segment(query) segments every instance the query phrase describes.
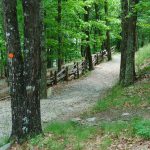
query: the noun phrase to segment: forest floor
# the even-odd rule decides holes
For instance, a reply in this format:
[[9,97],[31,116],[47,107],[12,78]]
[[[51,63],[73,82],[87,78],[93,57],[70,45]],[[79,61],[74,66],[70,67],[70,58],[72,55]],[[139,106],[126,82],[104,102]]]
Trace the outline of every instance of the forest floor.
[[[75,118],[77,116],[81,113],[84,112],[94,105],[98,99],[102,98],[107,92],[108,88],[109,89],[117,83],[119,74],[120,60],[120,56],[121,55],[117,54],[113,56],[113,60],[109,62],[105,62],[100,64],[101,65],[96,66],[94,71],[88,73],[84,76],[77,80],[74,80],[69,82],[65,82],[57,85],[52,88],[52,95],[47,99],[45,99],[41,100],[41,113],[43,125],[53,120],[66,120],[71,118]],[[11,129],[11,114],[10,103],[9,99],[4,101],[0,101],[0,138],[3,138],[9,136]]]

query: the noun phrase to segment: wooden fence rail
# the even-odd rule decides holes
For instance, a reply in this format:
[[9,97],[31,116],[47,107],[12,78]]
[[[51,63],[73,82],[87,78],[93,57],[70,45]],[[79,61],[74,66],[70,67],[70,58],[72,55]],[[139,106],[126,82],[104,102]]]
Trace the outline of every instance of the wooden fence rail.
[[[75,64],[69,65],[64,66],[60,72],[56,72],[57,68],[53,68],[47,69],[47,86],[51,86],[55,85],[60,82],[63,81],[68,81],[74,79],[78,79],[81,75],[85,73],[85,72],[88,68],[88,63],[84,60],[76,62],[73,63]],[[104,52],[93,54],[92,57],[92,61],[94,66],[95,66],[101,63],[102,61],[107,55],[106,51],[102,51]],[[8,90],[7,84],[5,85],[6,91],[2,93],[0,93],[0,100],[4,100],[10,98]],[[112,49],[113,51],[113,48]]]
[[[56,84],[61,81],[65,80],[67,81],[72,79],[72,78],[76,79],[77,77],[78,79],[81,74],[82,74],[88,69],[88,65],[86,61],[84,60],[83,60],[79,62],[75,62],[74,65],[69,66],[65,67],[64,66],[60,72],[58,72],[57,73],[56,68],[47,69],[47,84],[52,86],[52,85]],[[98,65],[103,59],[107,54],[105,49],[104,51],[102,51],[92,55],[92,58],[93,66]],[[5,76],[5,70],[4,72],[1,68],[0,70],[0,79],[5,78],[6,74]],[[112,47],[111,49],[113,52],[114,48],[114,47]]]
[[[74,64],[70,66],[63,67],[61,71],[59,72],[58,72],[54,69],[48,69],[47,72],[47,85],[50,86],[56,85],[58,82],[63,81],[68,81],[73,79],[77,79],[82,75],[80,74],[84,74],[84,73],[88,68],[88,63],[84,60],[83,60],[79,62],[74,62]],[[92,55],[92,58],[93,66],[95,66],[99,64],[103,61],[104,57],[108,56],[107,55],[107,54],[105,50],[101,52],[99,52],[97,53]],[[113,51],[114,49],[112,46],[111,50]]]

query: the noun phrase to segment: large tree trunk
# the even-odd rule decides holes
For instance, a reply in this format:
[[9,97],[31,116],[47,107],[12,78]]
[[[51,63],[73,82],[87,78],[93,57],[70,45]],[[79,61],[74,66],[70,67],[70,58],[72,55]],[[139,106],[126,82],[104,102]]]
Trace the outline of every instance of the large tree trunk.
[[[94,69],[92,60],[92,56],[90,46],[90,34],[88,26],[85,30],[86,38],[86,42],[87,42],[85,50],[85,56],[86,54],[85,58],[88,63],[89,67],[89,70],[93,70]],[[85,8],[84,8],[86,12],[84,15],[84,21],[87,22],[89,21],[89,9],[86,5]]]
[[8,58],[9,79],[10,87],[11,102],[12,114],[12,131],[11,135],[13,139],[14,137],[16,141],[24,137],[28,131],[27,121],[26,106],[26,101],[24,92],[25,86],[24,88],[23,68],[23,60],[21,52],[20,40],[18,28],[17,11],[16,7],[17,3],[16,0],[3,0],[4,18],[4,22],[6,37],[7,48]]
[[130,0],[129,3],[130,7],[129,8],[130,15],[131,14],[128,21],[129,21],[128,28],[128,38],[127,55],[126,64],[125,81],[125,86],[127,86],[133,84],[135,80],[135,50],[137,49],[136,34],[137,30],[136,32],[137,15],[137,13],[134,8],[135,8],[135,6],[138,2],[138,0]]
[[128,34],[128,17],[127,19],[128,11],[128,0],[121,0],[122,16],[122,24],[121,22],[122,30],[122,37],[120,49],[121,53],[121,58],[120,73],[120,83],[123,84],[125,79],[126,65],[126,52],[127,48]]
[[40,102],[40,82],[41,66],[40,68],[41,62],[40,56],[41,54],[41,43],[40,38],[41,34],[40,17],[40,0],[23,0],[24,23],[24,59],[25,63],[24,68],[25,81],[26,89],[26,99],[28,107],[27,111],[28,119],[28,132],[31,134],[39,133],[42,131],[41,124]]
[[45,45],[45,33],[44,35],[45,31],[45,27],[43,22],[44,18],[45,15],[43,6],[43,2],[41,2],[40,17],[41,33],[41,37],[40,35],[41,41],[41,74],[40,89],[40,98],[42,99],[46,99],[47,97],[47,51]]
[[[105,45],[108,55],[107,53],[108,60],[109,62],[112,58],[111,54],[110,41],[110,32],[109,28],[106,32],[106,38]],[[104,10],[105,10],[106,21],[106,25],[109,26],[108,17],[107,19],[108,15],[108,0],[105,0]]]

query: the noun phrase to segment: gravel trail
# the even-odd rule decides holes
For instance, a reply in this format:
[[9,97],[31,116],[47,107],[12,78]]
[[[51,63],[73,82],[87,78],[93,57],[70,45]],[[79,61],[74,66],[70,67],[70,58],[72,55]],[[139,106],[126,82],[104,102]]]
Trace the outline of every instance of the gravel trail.
[[[43,123],[46,123],[50,121],[59,119],[63,120],[74,117],[78,115],[90,107],[94,105],[97,100],[101,97],[106,90],[114,85],[118,80],[119,75],[120,59],[120,54],[119,56],[118,54],[113,56],[113,60],[109,62],[105,62],[95,67],[95,70],[91,72],[88,76],[80,79],[71,81],[66,84],[67,83],[62,83],[52,88],[52,95],[47,99],[41,100],[41,114]],[[0,101],[0,138],[4,137],[9,135],[11,131],[11,116],[10,101]]]

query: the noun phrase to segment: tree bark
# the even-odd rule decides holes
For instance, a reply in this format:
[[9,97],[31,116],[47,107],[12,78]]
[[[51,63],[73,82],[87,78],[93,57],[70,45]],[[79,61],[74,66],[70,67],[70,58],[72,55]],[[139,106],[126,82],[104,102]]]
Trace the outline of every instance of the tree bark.
[[41,39],[40,38],[41,42],[41,74],[40,89],[40,98],[42,99],[46,99],[47,97],[47,51],[45,45],[45,27],[43,22],[45,15],[43,7],[43,2],[41,2],[40,13],[40,19],[41,31],[40,29],[41,33],[40,37]]
[[27,112],[28,118],[28,133],[31,134],[36,134],[42,132],[41,123],[40,103],[40,87],[41,67],[41,61],[40,57],[41,53],[41,37],[40,39],[41,33],[41,27],[40,22],[41,24],[40,17],[40,0],[23,0],[23,3],[24,20],[24,68],[25,83],[26,89]]
[[[88,63],[89,67],[89,69],[90,71],[94,69],[92,59],[92,57],[90,45],[90,33],[89,28],[88,26],[85,30],[86,37],[86,41],[87,43],[86,42],[85,55],[86,55],[85,58]],[[85,8],[84,8],[86,12],[84,15],[84,20],[85,22],[89,22],[89,9],[86,5]]]
[[[95,27],[94,32],[94,40],[95,40],[94,44],[93,48],[94,46],[94,51],[97,51],[99,47],[100,50],[100,46],[98,47],[99,42],[98,44],[96,40],[97,40],[97,36],[99,39],[101,34],[100,31],[97,27]],[[99,5],[96,1],[94,4],[95,12],[95,21],[99,21],[100,19],[100,5],[99,7],[100,3]]]
[[[109,28],[106,32],[106,37],[105,46],[108,54],[107,55],[108,61],[110,61],[112,59],[110,45],[110,31]],[[105,10],[106,21],[106,25],[109,26],[109,22],[107,16],[108,18],[108,0],[105,0],[104,10]]]
[[17,12],[16,6],[17,4],[16,0],[3,0],[4,23],[6,36],[7,49],[8,57],[8,67],[9,73],[10,93],[11,99],[12,119],[12,130],[11,137],[18,141],[19,139],[24,138],[28,131],[28,126],[26,108],[27,108],[25,96],[25,91],[23,73],[23,60],[21,52],[20,40],[18,27]]
[[63,60],[61,59],[63,59],[62,56],[62,32],[61,28],[62,18],[62,0],[58,0],[58,16],[57,20],[58,24],[58,71],[60,71],[62,67]]
[[135,53],[137,46],[136,37],[135,39],[136,35],[136,31],[137,33],[136,29],[137,17],[137,13],[135,9],[135,6],[138,2],[138,0],[130,0],[129,3],[129,11],[131,15],[130,16],[128,22],[129,20],[128,29],[128,35],[127,52],[126,65],[125,80],[125,84],[123,85],[127,86],[133,84],[135,80]]
[[122,37],[120,49],[121,53],[121,58],[120,73],[120,83],[123,84],[125,79],[126,65],[126,57],[127,57],[126,53],[127,49],[128,33],[128,19],[127,17],[128,13],[128,9],[129,5],[128,4],[128,0],[121,0],[122,16],[122,21],[121,25],[122,29]]
[[85,57],[85,49],[83,43],[83,41],[85,40],[81,39],[81,56],[84,57]]

